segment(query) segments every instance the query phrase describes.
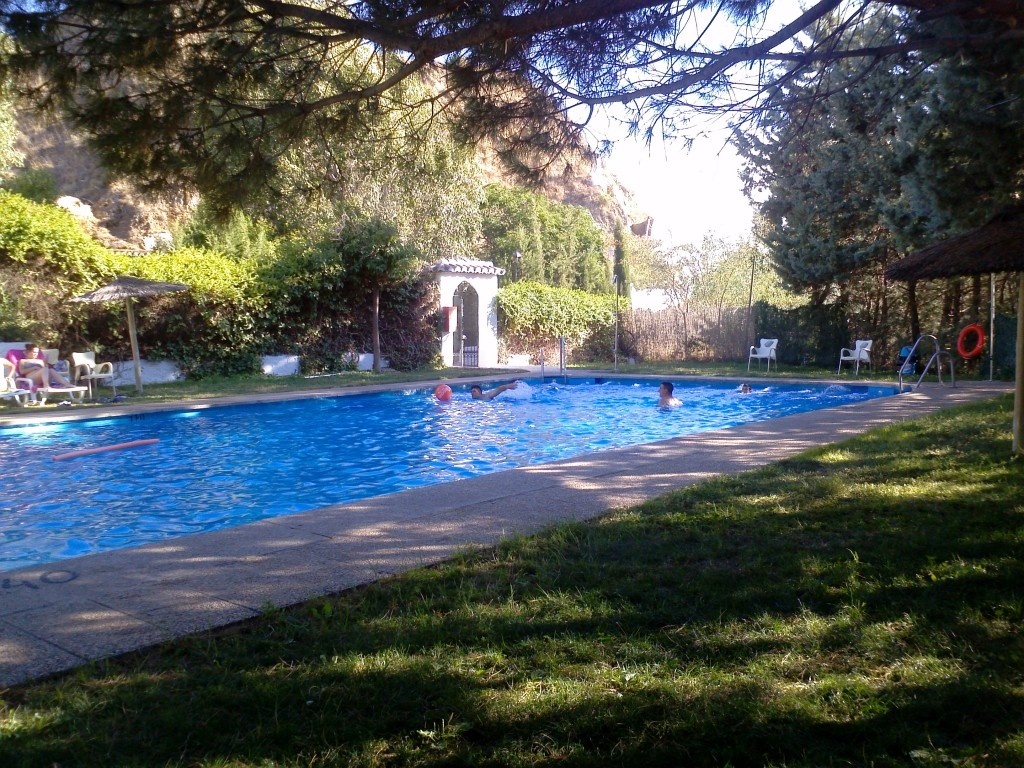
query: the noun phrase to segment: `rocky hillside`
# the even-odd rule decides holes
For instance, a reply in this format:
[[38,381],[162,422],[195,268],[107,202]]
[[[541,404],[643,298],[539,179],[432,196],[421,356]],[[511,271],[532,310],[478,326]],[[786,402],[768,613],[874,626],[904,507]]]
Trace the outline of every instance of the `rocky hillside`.
[[58,197],[78,199],[81,205],[67,204],[95,237],[110,248],[144,250],[147,239],[157,233],[169,230],[173,223],[187,214],[193,203],[182,195],[157,196],[143,193],[128,181],[110,179],[84,141],[65,124],[22,111],[18,120],[19,133],[17,148],[25,157],[25,167],[49,172],[56,182]]
[[[22,112],[19,116],[19,137],[17,147],[25,156],[25,168],[47,171],[55,178],[60,203],[71,210],[97,239],[113,249],[146,250],[178,221],[187,216],[196,200],[184,194],[157,195],[143,192],[126,180],[111,180],[82,138],[64,123],[43,118],[34,113]],[[644,219],[644,214],[636,210],[631,193],[597,164],[578,158],[564,163],[545,177],[541,191],[554,200],[587,208],[600,226],[610,232],[616,220],[625,220],[631,224]],[[479,158],[481,170],[488,181],[510,183],[486,151],[480,151]]]

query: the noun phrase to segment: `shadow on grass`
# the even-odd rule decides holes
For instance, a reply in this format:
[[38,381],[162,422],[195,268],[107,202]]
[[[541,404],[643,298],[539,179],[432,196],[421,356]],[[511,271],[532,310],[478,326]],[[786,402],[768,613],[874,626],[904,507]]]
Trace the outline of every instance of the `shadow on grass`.
[[707,482],[588,524],[571,524],[315,602],[100,664],[60,679],[11,690],[0,723],[0,764],[7,766],[80,765],[922,765],[1013,765],[1024,753],[1024,589],[1024,467],[1007,459],[1008,400],[882,430],[744,475]]

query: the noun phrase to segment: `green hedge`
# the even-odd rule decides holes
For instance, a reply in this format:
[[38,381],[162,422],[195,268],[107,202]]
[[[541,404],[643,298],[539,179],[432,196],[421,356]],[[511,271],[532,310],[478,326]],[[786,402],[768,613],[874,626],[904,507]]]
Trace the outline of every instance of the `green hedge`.
[[67,211],[54,205],[37,203],[0,188],[0,259],[23,266],[28,272],[36,272],[45,277],[49,285],[48,294],[59,299],[68,298],[83,289],[88,290],[99,285],[106,275],[104,271],[104,261],[109,251],[86,234],[77,220]]
[[145,300],[139,316],[145,319],[144,333],[140,332],[140,344],[151,357],[171,359],[180,364],[187,377],[259,372],[260,358],[266,349],[265,319],[267,300],[262,293],[255,262],[230,258],[217,252],[198,248],[184,248],[178,250],[137,256],[114,254],[108,255],[108,264],[114,272],[157,281],[181,283],[191,286],[189,291],[169,294]]
[[[351,249],[364,247],[344,236],[320,243],[273,241],[256,230],[257,248],[236,248],[229,243],[253,243],[251,233],[238,233],[245,222],[234,221],[232,231],[239,236],[216,239],[220,247],[237,251],[229,254],[209,247],[187,247],[141,255],[113,253],[90,238],[71,214],[51,204],[37,203],[0,189],[0,340],[31,340],[63,350],[92,349],[104,356],[127,357],[130,353],[123,303],[81,304],[70,300],[121,275],[190,285],[190,290],[144,299],[137,304],[140,352],[149,359],[170,359],[180,364],[187,377],[258,372],[262,354],[300,354],[307,371],[338,370],[346,352],[370,350],[371,294]],[[439,341],[436,326],[437,288],[429,278],[412,277],[384,287],[380,296],[382,352],[395,368],[410,369],[439,362]]]
[[[593,294],[573,289],[556,288],[531,282],[515,282],[500,289],[497,298],[502,334],[506,336],[510,348],[565,337],[570,344],[579,345],[596,332],[613,326],[615,318],[615,296],[611,294]],[[620,309],[627,309],[626,302],[621,300]]]
[[[344,244],[337,239],[310,244],[286,243],[278,260],[263,267],[260,278],[268,301],[265,317],[267,340],[278,350],[301,355],[304,372],[310,373],[343,371],[348,365],[344,355],[349,352],[366,352],[371,350],[371,291],[353,273]],[[438,301],[433,280],[413,276],[382,289],[380,301],[380,327],[383,356],[388,358],[393,369],[408,370],[439,363],[440,347],[436,318]]]
[[75,305],[68,303],[71,298],[96,287],[113,276],[108,270],[106,259],[109,252],[85,233],[80,224],[69,212],[54,205],[37,203],[0,188],[0,335],[11,340],[32,339],[45,346],[53,345],[68,335],[75,315]]

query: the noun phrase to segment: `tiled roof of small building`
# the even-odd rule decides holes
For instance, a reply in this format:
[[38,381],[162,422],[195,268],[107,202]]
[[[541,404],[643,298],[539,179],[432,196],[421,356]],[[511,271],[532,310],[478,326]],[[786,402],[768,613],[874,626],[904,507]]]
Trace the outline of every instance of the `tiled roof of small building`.
[[506,271],[502,268],[496,267],[492,262],[466,258],[451,258],[441,260],[428,267],[428,271],[464,274],[504,275]]

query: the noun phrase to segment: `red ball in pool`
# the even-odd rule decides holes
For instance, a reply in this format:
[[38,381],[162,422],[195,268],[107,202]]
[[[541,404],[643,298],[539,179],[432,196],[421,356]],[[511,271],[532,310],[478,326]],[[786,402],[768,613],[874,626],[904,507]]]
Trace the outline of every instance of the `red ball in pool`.
[[450,400],[452,396],[452,390],[447,384],[442,384],[435,387],[434,394],[437,400],[442,402],[446,402]]

